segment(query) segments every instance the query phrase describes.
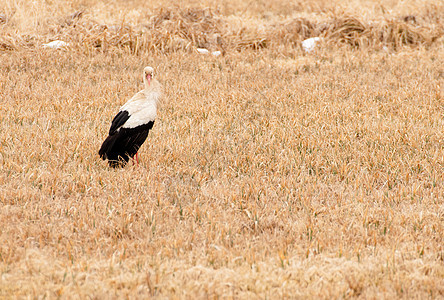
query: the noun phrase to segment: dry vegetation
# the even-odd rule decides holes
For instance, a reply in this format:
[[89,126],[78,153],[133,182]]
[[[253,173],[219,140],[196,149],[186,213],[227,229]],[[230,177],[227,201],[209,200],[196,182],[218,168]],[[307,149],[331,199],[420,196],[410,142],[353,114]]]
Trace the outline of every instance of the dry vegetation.
[[[439,1],[350,1],[348,7],[336,1],[199,2],[180,9],[173,2],[113,1],[110,7],[95,1],[5,1],[0,6],[0,298],[121,298],[126,297],[193,298],[444,298],[444,101],[441,89],[444,83],[443,4]],[[96,154],[115,112],[141,85],[140,73],[144,65],[154,66],[166,92],[157,123],[140,152],[142,165],[111,170]],[[306,55],[299,46],[302,40],[315,35],[325,38],[315,52]],[[41,44],[60,38],[70,43],[64,50],[42,49]],[[222,50],[224,55],[217,57],[196,54],[196,46]]]

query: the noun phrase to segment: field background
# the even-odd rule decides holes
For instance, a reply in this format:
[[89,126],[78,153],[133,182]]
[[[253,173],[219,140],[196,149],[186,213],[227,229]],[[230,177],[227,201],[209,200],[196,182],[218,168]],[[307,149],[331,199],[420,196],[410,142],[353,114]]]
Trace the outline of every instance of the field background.
[[[0,6],[0,298],[122,298],[126,297],[193,298],[444,298],[444,44],[444,5],[442,1],[183,1],[179,8],[176,1],[49,1],[5,1]],[[154,127],[140,153],[141,164],[111,171],[97,153],[117,109],[141,87],[143,66],[152,65],[164,89],[164,98]],[[312,53],[303,52],[300,41],[315,35],[323,38]],[[42,48],[43,44],[60,38],[70,44],[61,50]],[[224,53],[219,56],[197,54],[197,46]]]

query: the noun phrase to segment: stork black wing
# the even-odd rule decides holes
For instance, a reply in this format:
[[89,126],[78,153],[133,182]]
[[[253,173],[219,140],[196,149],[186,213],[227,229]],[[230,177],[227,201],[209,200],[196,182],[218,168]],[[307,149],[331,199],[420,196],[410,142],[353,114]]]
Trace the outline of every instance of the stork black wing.
[[129,118],[130,116],[128,112],[128,111],[123,110],[125,111],[119,111],[119,112],[114,118],[112,121],[112,123],[109,131],[109,135],[111,135],[115,133],[117,129],[123,125]]
[[123,166],[128,162],[129,158],[134,156],[138,151],[140,147],[145,141],[151,128],[153,127],[155,121],[151,121],[146,124],[141,125],[134,128],[121,128],[118,132],[114,132],[114,134],[108,136],[104,142],[99,152],[100,157],[104,159],[108,159],[110,167],[119,167]]

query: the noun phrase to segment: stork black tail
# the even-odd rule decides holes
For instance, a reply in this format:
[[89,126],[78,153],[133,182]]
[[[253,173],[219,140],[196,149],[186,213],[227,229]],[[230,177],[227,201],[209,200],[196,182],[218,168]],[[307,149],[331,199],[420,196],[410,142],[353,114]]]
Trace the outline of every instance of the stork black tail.
[[102,144],[102,145],[98,153],[100,157],[104,160],[109,159],[109,154],[110,154],[115,143],[117,139],[117,135],[109,135]]
[[117,168],[125,166],[129,158],[125,155],[125,157],[122,157],[115,151],[114,146],[118,138],[118,134],[114,134],[108,136],[103,143],[98,153],[100,157],[104,160],[108,159],[109,166],[113,168]]

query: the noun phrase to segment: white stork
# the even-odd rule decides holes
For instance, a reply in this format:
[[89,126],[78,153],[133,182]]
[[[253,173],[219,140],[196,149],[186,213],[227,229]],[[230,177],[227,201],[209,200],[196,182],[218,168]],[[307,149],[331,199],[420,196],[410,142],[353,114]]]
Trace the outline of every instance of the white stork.
[[126,103],[121,107],[118,113],[112,121],[108,136],[103,143],[99,151],[100,157],[104,160],[108,159],[109,166],[114,168],[125,166],[129,159],[135,156],[138,164],[138,158],[137,154],[140,147],[145,141],[149,132],[153,127],[157,112],[157,105],[161,95],[161,85],[153,76],[154,71],[152,67],[145,67],[143,73],[143,80],[145,88],[136,94]]

